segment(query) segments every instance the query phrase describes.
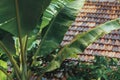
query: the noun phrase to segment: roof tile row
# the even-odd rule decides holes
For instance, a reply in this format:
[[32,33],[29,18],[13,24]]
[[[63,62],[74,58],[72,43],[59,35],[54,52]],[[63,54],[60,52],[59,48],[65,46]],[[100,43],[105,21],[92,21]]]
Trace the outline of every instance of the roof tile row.
[[[74,37],[76,35],[79,33],[81,33],[87,31],[92,28],[94,28],[94,27],[107,21],[110,20],[120,17],[120,3],[116,2],[118,1],[112,2],[108,2],[109,1],[107,0],[107,2],[104,2],[89,1],[86,2],[83,8],[77,16],[76,20],[75,21],[71,26],[67,32],[66,33],[62,43],[61,44],[61,45],[65,45],[69,43],[70,43],[70,42]],[[119,30],[115,30],[110,33],[106,35],[105,35],[93,43],[92,45],[88,46],[86,50],[80,55],[79,55],[81,60],[85,61],[89,61],[93,60],[95,55],[100,56],[104,56],[111,57],[120,58],[120,28]]]

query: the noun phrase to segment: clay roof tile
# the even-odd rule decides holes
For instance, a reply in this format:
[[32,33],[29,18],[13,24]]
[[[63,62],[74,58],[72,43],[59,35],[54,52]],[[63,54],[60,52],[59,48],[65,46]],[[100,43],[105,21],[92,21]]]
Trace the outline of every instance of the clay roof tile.
[[[76,35],[79,33],[84,32],[92,28],[109,20],[110,20],[120,17],[120,2],[119,4],[117,0],[87,0],[86,3],[85,3],[83,8],[77,16],[76,20],[75,21],[71,26],[68,31],[69,32],[66,32],[65,36],[62,43],[60,44],[63,45],[68,44],[74,37]],[[96,41],[91,45],[87,47],[87,49],[81,54],[83,55],[79,55],[81,60],[89,61],[93,59],[94,59],[94,55],[101,56],[113,57],[120,58],[120,28],[119,30],[115,30],[108,34],[102,37]]]

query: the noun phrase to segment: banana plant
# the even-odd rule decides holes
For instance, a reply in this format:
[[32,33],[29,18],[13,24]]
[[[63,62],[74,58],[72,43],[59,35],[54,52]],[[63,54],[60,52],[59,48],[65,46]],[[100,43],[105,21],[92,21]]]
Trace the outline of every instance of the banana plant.
[[[0,40],[0,52],[1,50],[0,60],[6,62],[10,62],[12,71],[8,74],[7,68],[1,65],[0,67],[0,71],[4,73],[9,80],[17,79],[18,80],[41,80],[46,72],[49,72],[54,70],[60,67],[61,63],[67,58],[72,57],[77,57],[77,53],[79,53],[83,52],[86,47],[93,42],[105,34],[106,34],[113,30],[118,29],[120,28],[120,19],[116,19],[108,22],[97,27],[93,29],[78,35],[68,44],[63,46],[60,45],[65,34],[69,27],[74,21],[76,16],[79,12],[84,4],[85,0],[35,0],[37,1],[29,0],[1,0],[0,7],[1,7],[0,12],[0,33],[2,37]],[[2,78],[2,80],[6,80],[7,79],[3,79],[1,75],[0,78]]]

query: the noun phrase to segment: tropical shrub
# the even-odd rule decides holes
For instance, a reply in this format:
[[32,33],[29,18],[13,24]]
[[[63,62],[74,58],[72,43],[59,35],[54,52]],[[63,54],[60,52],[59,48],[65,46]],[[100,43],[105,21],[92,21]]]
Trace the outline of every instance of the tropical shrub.
[[78,34],[71,42],[72,43],[63,46],[61,45],[60,44],[63,38],[65,33],[68,29],[72,22],[74,21],[77,14],[80,10],[84,3],[84,0],[34,0],[36,1],[30,0],[1,0],[0,5],[1,9],[0,10],[0,32],[1,36],[0,41],[0,59],[1,64],[5,64],[0,66],[0,71],[5,74],[0,77],[2,80],[6,80],[7,77],[10,80],[16,79],[17,80],[38,80],[42,79],[45,73],[52,71],[60,67],[61,63],[67,58],[71,57],[77,57],[77,53],[83,52],[86,47],[100,37],[107,33],[108,33],[113,30],[118,29],[120,28],[120,19],[116,19],[108,22],[82,34]]
[[70,71],[69,72],[68,80],[119,80],[120,78],[118,75],[120,74],[119,72],[119,68],[120,68],[118,64],[119,59],[113,58],[104,57],[96,56],[94,61],[91,63],[87,63],[79,61],[78,62],[76,65],[73,65],[68,68],[70,68],[69,70],[71,70],[72,74],[70,74]]
[[64,61],[63,62],[60,67],[60,68],[57,69],[53,71],[45,73],[45,77],[48,77],[46,78],[51,80],[55,78],[57,80],[65,80],[63,79],[68,80],[118,80],[120,79],[119,74],[120,74],[119,71],[120,67],[119,66],[119,59],[115,58],[105,57],[99,56],[95,56],[95,59],[89,62],[78,60],[80,59],[67,59]]

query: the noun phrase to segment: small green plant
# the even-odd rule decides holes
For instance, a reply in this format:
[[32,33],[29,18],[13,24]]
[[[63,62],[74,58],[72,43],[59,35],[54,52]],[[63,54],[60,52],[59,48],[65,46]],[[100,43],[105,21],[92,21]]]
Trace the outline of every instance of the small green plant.
[[78,59],[75,60],[67,59],[61,64],[61,67],[51,72],[45,73],[45,77],[48,79],[52,79],[55,78],[61,80],[63,79],[68,80],[118,80],[120,79],[119,74],[120,74],[119,71],[119,67],[120,69],[118,62],[119,64],[119,59],[106,57],[99,56],[95,56],[95,59],[91,61],[93,62],[85,62]]
[[[79,61],[78,62],[76,65],[73,65],[69,67],[71,71],[72,74],[69,74],[69,71],[68,73],[69,77],[68,75],[68,80],[74,80],[72,79],[81,80],[119,80],[120,78],[118,75],[119,75],[119,67],[118,63],[119,59],[113,58],[104,57],[96,56],[94,61],[91,63],[86,63]],[[73,66],[75,67],[72,67]]]
[[[116,19],[108,22],[97,27],[87,32],[80,34],[77,35],[70,43],[71,44],[64,45],[60,45],[64,36],[64,35],[73,21],[74,21],[76,16],[80,10],[84,3],[84,0],[32,0],[1,0],[0,3],[0,8],[1,6],[0,13],[0,32],[1,36],[0,41],[0,59],[1,64],[5,64],[0,66],[0,71],[6,75],[7,76],[1,76],[0,74],[0,79],[5,80],[6,80],[7,77],[9,80],[14,80],[12,79],[19,80],[40,80],[45,73],[48,72],[52,71],[60,67],[61,63],[67,58],[72,57],[77,57],[77,53],[79,53],[83,52],[86,47],[100,37],[107,33],[108,33],[113,30],[118,29],[120,28],[120,19]],[[7,63],[11,63],[8,66]],[[6,70],[9,68],[11,70]]]

